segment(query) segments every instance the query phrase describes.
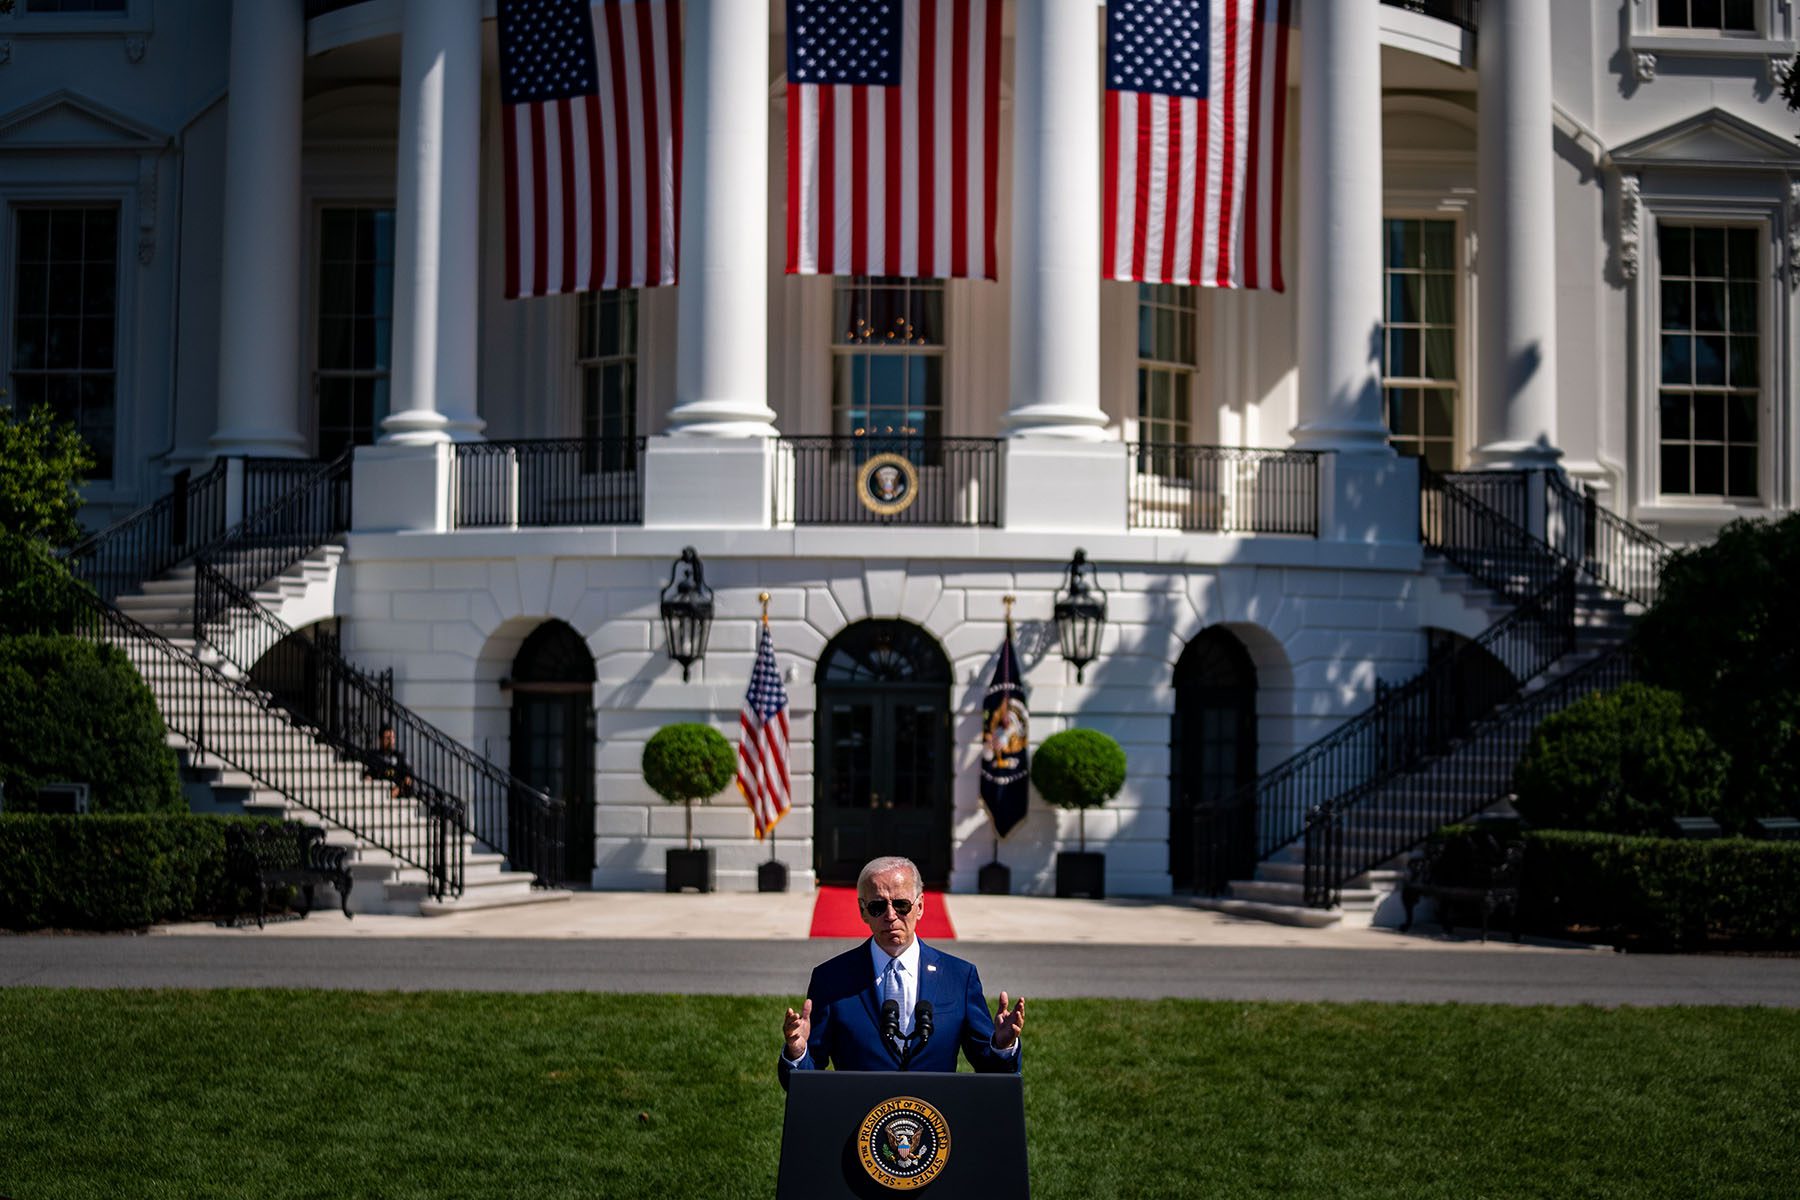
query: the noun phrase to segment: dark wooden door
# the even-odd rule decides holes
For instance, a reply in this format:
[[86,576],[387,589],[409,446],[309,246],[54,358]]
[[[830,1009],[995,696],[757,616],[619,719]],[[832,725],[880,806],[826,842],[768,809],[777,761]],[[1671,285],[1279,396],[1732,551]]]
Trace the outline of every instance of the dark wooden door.
[[815,868],[821,883],[853,884],[864,862],[880,855],[903,855],[917,863],[928,885],[944,886],[949,876],[951,815],[949,695],[944,687],[898,685],[872,688],[825,688],[819,691]]
[[1257,777],[1256,670],[1241,642],[1227,631],[1211,628],[1191,641],[1176,668],[1176,707],[1172,722],[1171,752],[1170,871],[1173,887],[1214,891],[1231,878],[1245,878],[1255,865],[1256,811],[1242,801],[1241,789]]
[[594,864],[594,714],[585,693],[564,690],[539,692],[527,687],[515,690],[512,709],[511,772],[521,780],[564,802],[565,810],[563,881],[583,887],[590,881]]

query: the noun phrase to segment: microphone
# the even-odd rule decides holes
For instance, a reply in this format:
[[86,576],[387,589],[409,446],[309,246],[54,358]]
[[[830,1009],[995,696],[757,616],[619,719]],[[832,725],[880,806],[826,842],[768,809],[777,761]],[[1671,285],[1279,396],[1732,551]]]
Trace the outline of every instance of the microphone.
[[899,1028],[900,1018],[899,1002],[890,998],[883,1003],[881,1013],[881,1034],[890,1044],[898,1045],[900,1038]]
[[922,1049],[933,1033],[933,1006],[929,1001],[921,1000],[916,1005],[914,1016],[915,1032],[919,1049]]

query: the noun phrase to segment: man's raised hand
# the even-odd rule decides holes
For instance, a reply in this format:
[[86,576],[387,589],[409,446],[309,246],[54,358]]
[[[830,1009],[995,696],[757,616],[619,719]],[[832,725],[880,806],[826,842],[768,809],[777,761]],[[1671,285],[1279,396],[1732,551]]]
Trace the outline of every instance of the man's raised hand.
[[796,1061],[806,1054],[811,1028],[812,1001],[809,997],[803,1003],[802,1009],[797,1013],[791,1007],[787,1009],[784,1024],[785,1053],[788,1060]]
[[1025,1018],[1023,997],[1019,997],[1009,1010],[1007,992],[1001,991],[995,1017],[994,1047],[1004,1051],[1014,1044],[1022,1033]]

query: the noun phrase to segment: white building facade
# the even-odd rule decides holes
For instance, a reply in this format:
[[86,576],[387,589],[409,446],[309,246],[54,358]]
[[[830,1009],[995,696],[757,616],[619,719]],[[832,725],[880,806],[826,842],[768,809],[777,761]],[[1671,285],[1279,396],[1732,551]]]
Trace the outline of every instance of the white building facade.
[[[1114,893],[1162,894],[1192,886],[1192,805],[1288,758],[1425,664],[1433,630],[1473,638],[1493,617],[1424,563],[1418,463],[1438,471],[1563,472],[1616,514],[1676,544],[1706,539],[1730,519],[1791,511],[1800,481],[1800,142],[1778,94],[1797,34],[1788,0],[1298,1],[1292,35],[1283,239],[1288,290],[1238,292],[1101,282],[1101,7],[1092,0],[1007,0],[1004,23],[997,281],[786,276],[784,3],[686,0],[679,286],[506,301],[502,169],[492,0],[21,0],[0,17],[0,365],[12,405],[46,404],[75,420],[98,454],[89,519],[119,518],[217,460],[354,456],[354,522],[318,618],[334,622],[350,659],[393,671],[398,699],[477,751],[572,802],[569,877],[602,888],[657,888],[684,820],[639,778],[643,742],[669,721],[706,720],[735,740],[764,594],[791,706],[794,808],[766,844],[733,793],[694,814],[725,888],[749,888],[772,851],[798,886],[840,881],[873,852],[911,853],[935,883],[966,891],[997,851],[1019,891],[1047,891],[1077,819],[1040,801],[998,849],[977,793],[982,695],[1013,604],[1035,740],[1076,725],[1117,737],[1130,763],[1125,791],[1085,821]],[[665,651],[659,595],[691,545],[716,596],[709,643],[687,678]],[[1098,656],[1080,672],[1060,654],[1051,610],[1077,548],[1096,566],[1108,612]],[[917,498],[895,515],[857,497],[859,466],[898,444]]]

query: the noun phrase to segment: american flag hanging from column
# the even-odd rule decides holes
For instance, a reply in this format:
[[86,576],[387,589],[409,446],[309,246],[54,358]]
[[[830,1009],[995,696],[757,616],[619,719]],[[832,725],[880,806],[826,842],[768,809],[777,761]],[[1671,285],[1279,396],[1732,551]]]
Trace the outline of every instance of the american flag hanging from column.
[[788,697],[774,657],[773,643],[765,612],[748,691],[740,715],[737,785],[749,805],[758,839],[769,833],[790,808]]
[[1116,280],[1285,290],[1280,254],[1290,0],[1108,0],[1105,63],[1103,277]]
[[498,9],[506,235],[505,296],[513,298],[676,283],[681,143],[681,36],[678,0],[502,0]]
[[787,273],[996,278],[995,239],[998,175],[1001,0],[787,0]]

